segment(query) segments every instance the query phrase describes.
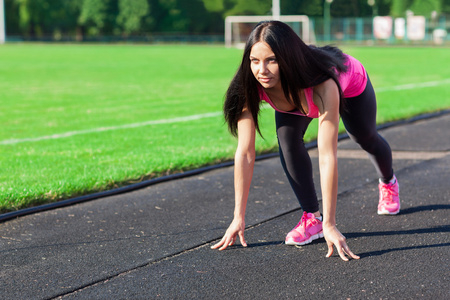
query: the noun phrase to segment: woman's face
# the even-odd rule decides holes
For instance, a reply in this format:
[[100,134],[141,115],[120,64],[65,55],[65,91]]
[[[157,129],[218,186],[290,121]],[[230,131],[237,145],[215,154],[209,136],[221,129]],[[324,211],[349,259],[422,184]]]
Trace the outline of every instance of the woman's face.
[[254,44],[251,50],[250,55],[251,69],[253,74],[260,84],[266,89],[277,87],[280,83],[279,68],[278,63],[274,54],[271,48],[267,43],[263,42],[259,42]]

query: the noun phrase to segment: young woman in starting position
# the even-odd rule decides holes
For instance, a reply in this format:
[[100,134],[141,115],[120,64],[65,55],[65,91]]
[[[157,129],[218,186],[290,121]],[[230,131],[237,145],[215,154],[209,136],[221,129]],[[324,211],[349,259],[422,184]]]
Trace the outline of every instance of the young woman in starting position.
[[[331,46],[319,47],[306,45],[288,25],[278,21],[266,21],[258,24],[252,32],[246,44],[241,64],[227,91],[224,107],[224,115],[232,134],[238,137],[238,144],[235,156],[235,205],[234,218],[220,242],[211,247],[222,250],[235,243],[238,235],[242,245],[247,246],[244,236],[246,207],[255,159],[255,140],[256,132],[260,133],[258,118],[261,100],[267,101],[275,110],[276,126],[281,162],[288,179],[304,212],[299,223],[287,235],[285,241],[287,245],[303,245],[324,236],[328,246],[327,258],[333,255],[333,244],[343,260],[348,260],[346,255],[354,259],[360,258],[349,249],[344,236],[337,229],[335,216],[338,190],[337,145],[339,118],[341,117],[349,136],[367,152],[378,173],[380,194],[377,214],[397,214],[400,209],[398,193],[399,187],[392,168],[392,153],[389,145],[376,131],[376,99],[372,85],[362,64],[354,58]],[[311,160],[304,145],[303,138],[307,127],[313,118],[318,118],[319,127],[318,136],[319,165],[322,196],[323,216],[319,210],[319,205],[314,186]]]

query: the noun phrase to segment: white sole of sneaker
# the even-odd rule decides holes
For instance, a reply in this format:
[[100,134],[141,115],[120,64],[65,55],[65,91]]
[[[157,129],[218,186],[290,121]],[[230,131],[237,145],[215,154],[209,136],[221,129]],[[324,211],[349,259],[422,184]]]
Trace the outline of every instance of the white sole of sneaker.
[[400,205],[398,209],[399,210],[392,212],[387,211],[389,210],[377,210],[377,214],[380,215],[394,215],[398,214],[400,210]]
[[321,238],[323,238],[323,232],[320,232],[320,233],[313,235],[307,240],[303,242],[299,243],[292,240],[286,241],[285,242],[286,245],[290,245],[299,246],[311,243],[314,240]]

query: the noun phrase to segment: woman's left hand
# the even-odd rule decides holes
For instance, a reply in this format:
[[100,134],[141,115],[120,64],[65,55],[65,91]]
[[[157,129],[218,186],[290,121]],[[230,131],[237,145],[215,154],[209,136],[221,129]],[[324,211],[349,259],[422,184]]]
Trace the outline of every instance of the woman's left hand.
[[336,226],[330,226],[328,227],[324,226],[323,229],[324,236],[326,240],[328,247],[328,252],[326,257],[330,257],[333,253],[334,249],[333,245],[336,246],[338,253],[342,260],[347,261],[349,260],[346,255],[354,259],[359,259],[360,257],[354,254],[349,248],[346,242],[346,238],[340,233]]

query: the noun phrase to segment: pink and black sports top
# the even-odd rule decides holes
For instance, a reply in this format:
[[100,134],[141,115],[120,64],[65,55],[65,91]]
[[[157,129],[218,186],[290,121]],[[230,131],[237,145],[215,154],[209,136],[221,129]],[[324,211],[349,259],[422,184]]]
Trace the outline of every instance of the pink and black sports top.
[[[361,94],[364,90],[366,86],[367,80],[367,74],[362,64],[356,59],[349,55],[344,54],[347,58],[345,64],[347,67],[347,72],[339,74],[338,78],[343,94],[344,98],[348,98],[355,97]],[[308,108],[308,112],[307,116],[311,118],[318,118],[319,114],[319,110],[317,106],[313,103],[313,86],[308,88],[304,89],[305,96],[307,101]],[[304,116],[306,116],[297,110],[288,112],[277,109],[263,89],[260,85],[258,87],[260,99],[265,101],[273,107],[276,110],[280,112],[294,114]]]

